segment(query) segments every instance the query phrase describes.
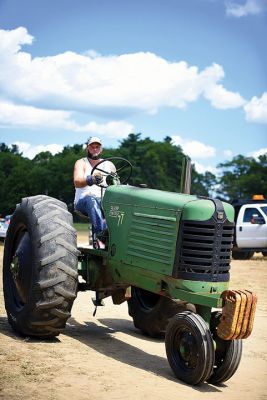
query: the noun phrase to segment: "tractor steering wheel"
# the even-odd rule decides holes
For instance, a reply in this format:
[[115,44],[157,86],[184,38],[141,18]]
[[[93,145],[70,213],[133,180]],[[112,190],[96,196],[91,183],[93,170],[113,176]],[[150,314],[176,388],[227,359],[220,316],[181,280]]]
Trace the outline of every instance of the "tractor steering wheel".
[[[115,183],[116,184],[126,184],[130,178],[132,174],[132,165],[127,159],[120,157],[111,157],[102,160],[92,168],[91,174],[92,176],[95,171],[99,171],[103,174],[104,178],[104,183],[103,180],[100,184],[96,183],[97,186],[104,188],[106,188],[111,185]],[[108,161],[109,161],[113,163],[116,169],[115,171],[107,171],[101,168],[100,169],[100,165]],[[121,173],[124,169],[126,172],[125,176],[122,176]],[[126,170],[128,169],[129,171]]]

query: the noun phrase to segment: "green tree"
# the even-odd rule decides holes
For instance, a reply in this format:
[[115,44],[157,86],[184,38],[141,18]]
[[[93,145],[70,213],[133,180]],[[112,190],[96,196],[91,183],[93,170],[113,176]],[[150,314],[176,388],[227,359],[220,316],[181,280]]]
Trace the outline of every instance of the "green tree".
[[0,142],[0,152],[2,152],[11,153],[21,155],[23,154],[19,152],[19,149],[17,145],[12,143],[11,148],[6,145],[6,144],[2,142],[1,144]]
[[[0,213],[3,215],[11,213],[22,197],[44,194],[63,200],[70,208],[74,199],[73,168],[76,160],[87,155],[82,143],[71,146],[67,146],[59,153],[54,156],[49,152],[41,152],[32,160],[22,157],[16,146],[9,147],[4,143],[0,143]],[[184,155],[181,148],[172,143],[172,139],[167,135],[163,141],[153,141],[148,137],[141,139],[141,133],[131,133],[128,137],[122,140],[118,148],[104,148],[103,157],[119,156],[128,159],[133,165],[133,173],[130,184],[137,185],[144,183],[153,188],[175,192],[179,192],[180,188],[182,161]],[[191,193],[204,196],[212,196],[217,189],[221,198],[230,200],[237,197],[249,197],[256,193],[267,195],[267,153],[256,159],[240,155],[225,163],[220,164],[218,168],[222,171],[218,180],[210,171],[200,175],[193,166],[192,171],[192,182]]]
[[154,188],[173,191],[179,191],[180,185],[181,165],[183,154],[181,148],[172,144],[171,142],[171,138],[166,137],[163,142],[155,142],[149,138],[141,139],[141,133],[136,134],[132,133],[127,138],[122,141],[120,146],[116,152],[116,154],[126,158],[133,164],[133,175],[131,181],[132,184],[137,185],[143,183],[147,184],[149,187]]
[[30,193],[30,185],[29,176],[31,169],[31,161],[11,151],[7,151],[3,150],[5,151],[0,151],[0,197],[0,213],[3,215],[12,213],[16,205],[22,197],[28,196]]
[[219,164],[218,166],[221,170],[221,175],[218,180],[219,186],[218,193],[222,195],[222,197],[232,200],[236,198],[243,198],[250,197],[254,194],[264,194],[266,197],[267,191],[267,154],[259,156],[258,160],[252,157],[246,157],[242,155],[238,155],[228,162]]
[[191,193],[193,194],[211,197],[214,197],[214,194],[216,190],[217,183],[217,179],[215,175],[208,171],[207,171],[203,174],[197,173],[193,165],[192,180]]

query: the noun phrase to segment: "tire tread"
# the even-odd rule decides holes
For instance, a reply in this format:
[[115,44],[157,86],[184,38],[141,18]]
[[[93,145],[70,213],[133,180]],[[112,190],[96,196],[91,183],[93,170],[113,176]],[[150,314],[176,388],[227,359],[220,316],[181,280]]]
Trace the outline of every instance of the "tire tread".
[[67,319],[70,317],[72,304],[77,295],[78,277],[77,267],[78,263],[77,237],[76,232],[72,225],[72,215],[68,212],[66,204],[56,199],[43,195],[38,195],[21,199],[21,203],[17,206],[12,219],[8,234],[4,258],[4,270],[8,271],[15,251],[12,244],[22,225],[26,227],[30,237],[32,248],[32,256],[33,282],[29,286],[30,290],[27,303],[17,312],[13,299],[13,307],[11,296],[4,287],[5,301],[9,322],[16,331],[23,335],[48,338],[56,336],[65,328]]

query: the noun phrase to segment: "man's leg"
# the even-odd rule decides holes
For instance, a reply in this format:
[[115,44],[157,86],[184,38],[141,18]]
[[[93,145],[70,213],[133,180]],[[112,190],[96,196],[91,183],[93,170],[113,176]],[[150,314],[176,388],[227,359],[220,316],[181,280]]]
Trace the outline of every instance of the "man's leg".
[[91,221],[92,225],[92,230],[93,236],[100,232],[105,230],[107,227],[105,220],[102,213],[100,201],[96,198],[92,196],[85,196],[84,198],[80,199],[76,205],[76,209],[89,217]]

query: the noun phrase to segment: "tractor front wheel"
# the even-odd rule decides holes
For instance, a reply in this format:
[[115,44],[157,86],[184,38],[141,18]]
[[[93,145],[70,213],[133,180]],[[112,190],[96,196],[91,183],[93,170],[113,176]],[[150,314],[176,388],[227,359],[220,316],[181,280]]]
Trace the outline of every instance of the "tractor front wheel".
[[166,352],[169,363],[174,373],[178,379],[192,385],[200,384],[209,378],[212,372],[215,358],[213,341],[210,330],[209,330],[205,321],[200,315],[189,312],[183,312],[174,316],[167,327],[165,339]]
[[131,297],[128,303],[128,308],[129,314],[133,319],[134,324],[136,328],[141,330],[143,333],[152,337],[157,337],[164,336],[166,331],[166,327],[171,317],[178,313],[189,309],[195,312],[195,308],[193,305],[182,302],[178,302],[169,298],[153,293],[137,287],[131,287]]
[[17,206],[10,223],[5,243],[3,269],[3,282],[5,305],[9,322],[13,329],[22,335],[50,338],[58,335],[65,326],[70,314],[71,308],[77,292],[77,257],[79,252],[76,246],[76,232],[72,225],[72,215],[68,212],[65,204],[48,196],[41,195],[22,199],[21,204]]
[[213,371],[208,380],[208,382],[213,383],[220,383],[224,382],[228,380],[233,376],[237,369],[240,363],[242,355],[242,339],[228,340],[224,340],[217,336],[217,327],[219,323],[222,314],[218,311],[212,313],[211,318],[210,327],[213,339],[216,344],[215,357],[215,361]]

